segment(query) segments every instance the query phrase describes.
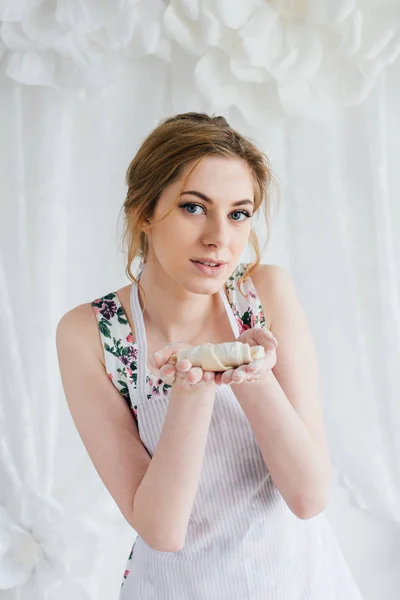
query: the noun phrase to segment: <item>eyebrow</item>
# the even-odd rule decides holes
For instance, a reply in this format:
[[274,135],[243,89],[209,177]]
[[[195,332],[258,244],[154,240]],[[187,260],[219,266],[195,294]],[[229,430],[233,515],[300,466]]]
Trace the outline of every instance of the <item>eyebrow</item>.
[[[213,204],[214,203],[212,199],[208,197],[204,194],[198,191],[192,190],[186,190],[180,194],[181,196],[185,194],[191,194],[196,196],[211,204]],[[236,201],[232,203],[232,206],[236,206],[246,204],[254,205],[254,202],[248,199],[245,199],[243,200]]]

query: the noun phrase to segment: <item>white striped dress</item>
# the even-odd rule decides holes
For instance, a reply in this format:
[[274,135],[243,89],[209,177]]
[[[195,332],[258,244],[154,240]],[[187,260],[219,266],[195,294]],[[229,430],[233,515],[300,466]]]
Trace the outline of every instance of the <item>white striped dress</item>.
[[[322,513],[310,519],[302,520],[294,515],[273,483],[247,418],[229,385],[220,385],[217,389],[199,485],[189,523],[184,547],[178,552],[163,552],[154,550],[139,536],[135,539],[123,576],[119,600],[363,600],[328,522]],[[150,456],[154,454],[165,418],[171,386],[155,378],[147,368],[147,348],[142,310],[138,299],[137,287],[134,283],[131,288],[131,306],[136,332],[135,341],[117,294],[111,293],[92,302],[103,343],[107,371],[115,386],[125,399],[137,424],[141,439]],[[237,281],[246,269],[246,264],[240,263],[225,284],[228,298],[220,291],[235,338],[246,328],[266,326],[263,310],[256,290],[249,277],[241,284],[246,299],[238,292]]]

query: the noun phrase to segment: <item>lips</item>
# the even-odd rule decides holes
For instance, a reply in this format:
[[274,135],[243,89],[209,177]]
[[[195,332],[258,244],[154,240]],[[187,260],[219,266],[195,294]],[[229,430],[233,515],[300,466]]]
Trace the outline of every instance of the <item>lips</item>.
[[209,266],[204,264],[200,261],[191,260],[197,270],[205,275],[211,276],[214,277],[218,275],[222,272],[224,271],[226,265],[222,263],[216,266]]

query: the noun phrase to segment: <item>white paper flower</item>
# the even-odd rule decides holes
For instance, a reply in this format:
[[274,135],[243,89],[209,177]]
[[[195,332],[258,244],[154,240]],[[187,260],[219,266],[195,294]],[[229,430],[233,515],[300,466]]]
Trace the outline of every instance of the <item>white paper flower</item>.
[[[28,583],[29,589],[37,589],[48,598],[57,590],[57,600],[61,598],[79,600],[88,600],[89,596],[79,582],[73,577],[85,577],[91,569],[95,567],[95,562],[98,558],[98,536],[88,528],[88,521],[68,514],[59,503],[52,498],[41,497],[34,492],[27,492],[26,486],[21,492],[23,496],[24,514],[13,515],[5,506],[0,506],[0,590],[14,589]],[[65,577],[72,572],[74,576]],[[17,506],[13,506],[13,513]]]
[[164,27],[169,36],[185,51],[195,57],[194,80],[198,89],[208,102],[219,109],[236,105],[250,123],[255,125],[258,119],[267,109],[274,110],[278,101],[284,111],[289,114],[323,118],[336,108],[360,103],[365,99],[383,68],[395,60],[400,52],[400,2],[396,0],[375,1],[371,0],[338,0],[334,3],[327,0],[251,0],[244,2],[237,0],[191,0],[172,0],[168,5],[164,17]]
[[160,42],[162,15],[165,8],[162,0],[116,0],[3,0],[0,4],[0,38],[6,50],[2,59],[2,67],[8,76],[22,83],[50,86],[60,90],[79,90],[93,94],[100,92],[119,78],[129,59],[160,53],[168,59],[168,48],[163,48]]
[[265,112],[278,111],[321,119],[340,107],[362,103],[382,70],[396,59],[400,51],[400,0],[246,0],[173,0],[169,2],[160,0],[3,0],[0,4],[0,62],[7,75],[22,83],[51,86],[58,89],[98,93],[117,80],[131,60],[155,54],[171,64],[171,79],[179,90],[174,93],[184,101],[190,98],[196,104],[191,87],[215,110],[236,106],[251,124],[256,124]]

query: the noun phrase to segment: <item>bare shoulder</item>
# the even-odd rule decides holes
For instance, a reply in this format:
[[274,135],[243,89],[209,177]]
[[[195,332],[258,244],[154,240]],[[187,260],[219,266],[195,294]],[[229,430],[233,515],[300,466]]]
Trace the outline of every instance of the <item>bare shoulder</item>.
[[60,320],[57,326],[57,340],[62,336],[64,338],[69,336],[73,337],[78,336],[81,342],[82,348],[86,348],[88,353],[92,353],[104,364],[104,357],[101,339],[96,316],[91,303],[89,302],[77,306],[65,313]]
[[279,265],[269,264],[260,264],[250,275],[259,296],[263,308],[268,329],[270,329],[274,310],[276,310],[277,302],[285,286],[290,285],[290,276],[287,270]]
[[279,279],[288,275],[288,271],[283,267],[278,265],[270,264],[261,264],[252,272],[251,277],[256,285],[257,282],[264,287],[266,282],[269,284],[277,282]]
[[[93,352],[105,367],[104,351],[97,318],[91,302],[87,302],[75,307],[63,315],[58,324],[57,330],[59,335],[62,331],[64,335],[78,335],[89,352]],[[119,289],[115,292],[117,294],[119,302],[126,316],[134,339],[135,339],[135,332],[132,313],[130,307],[130,294],[131,284]]]

